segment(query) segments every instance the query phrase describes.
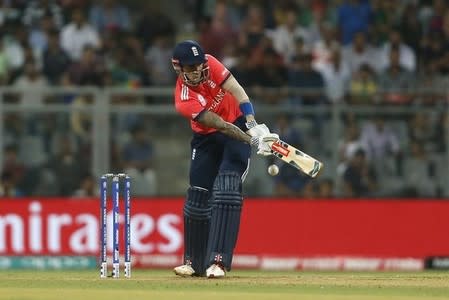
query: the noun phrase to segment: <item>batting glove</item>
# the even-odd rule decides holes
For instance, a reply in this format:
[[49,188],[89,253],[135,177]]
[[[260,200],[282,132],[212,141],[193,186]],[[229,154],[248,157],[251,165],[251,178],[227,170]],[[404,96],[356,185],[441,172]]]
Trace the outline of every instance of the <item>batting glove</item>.
[[269,128],[264,124],[258,124],[254,121],[253,121],[246,123],[248,129],[250,129],[247,132],[249,135],[253,137],[262,136],[269,134],[270,132]]
[[278,134],[273,133],[269,133],[262,136],[255,136],[251,138],[251,144],[253,147],[257,147],[257,153],[258,155],[267,156],[272,155],[271,148],[271,144],[279,140],[279,138]]

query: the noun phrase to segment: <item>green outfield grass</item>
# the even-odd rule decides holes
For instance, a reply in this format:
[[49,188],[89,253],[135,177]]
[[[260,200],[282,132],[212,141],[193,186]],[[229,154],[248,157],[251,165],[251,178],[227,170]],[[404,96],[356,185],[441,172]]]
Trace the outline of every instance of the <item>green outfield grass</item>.
[[406,272],[402,273],[382,272],[376,273],[354,272],[279,272],[257,271],[232,271],[226,279],[184,278],[177,277],[168,270],[133,270],[133,279],[100,279],[98,270],[74,271],[29,271],[1,270],[0,275],[0,299],[23,300],[27,299],[58,300],[99,300],[142,299],[199,300],[203,299],[212,300],[225,299],[229,300],[252,299],[262,300],[267,299],[297,299],[308,300],[353,299],[361,300],[396,299],[449,299],[449,272]]

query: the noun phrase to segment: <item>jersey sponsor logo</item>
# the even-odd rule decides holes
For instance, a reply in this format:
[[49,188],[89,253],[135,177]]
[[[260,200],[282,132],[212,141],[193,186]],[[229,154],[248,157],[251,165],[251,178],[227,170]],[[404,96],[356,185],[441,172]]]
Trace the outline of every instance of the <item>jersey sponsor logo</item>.
[[203,107],[206,106],[207,103],[204,97],[200,94],[198,94],[198,99],[200,103]]
[[219,105],[220,105],[225,95],[225,93],[221,88],[214,98],[212,104],[209,108],[208,110],[211,111],[215,111]]
[[198,56],[199,54],[197,47],[193,46],[191,48],[192,51],[194,56]]
[[181,90],[181,95],[180,97],[181,101],[185,101],[189,99],[189,90],[187,86],[183,84]]

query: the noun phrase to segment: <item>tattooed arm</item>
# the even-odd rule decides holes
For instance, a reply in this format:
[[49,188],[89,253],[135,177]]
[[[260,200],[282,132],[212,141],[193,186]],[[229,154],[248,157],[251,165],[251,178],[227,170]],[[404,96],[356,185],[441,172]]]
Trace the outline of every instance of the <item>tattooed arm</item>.
[[199,117],[198,122],[208,127],[214,128],[223,133],[233,138],[250,144],[251,136],[247,134],[240,129],[236,126],[231,123],[225,121],[218,115],[213,112],[205,111]]

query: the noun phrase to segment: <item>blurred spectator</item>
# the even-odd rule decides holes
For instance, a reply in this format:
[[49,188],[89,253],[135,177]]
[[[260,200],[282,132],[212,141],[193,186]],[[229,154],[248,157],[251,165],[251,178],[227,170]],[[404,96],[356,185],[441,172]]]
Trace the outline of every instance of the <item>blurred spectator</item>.
[[19,102],[24,107],[30,107],[39,106],[43,105],[44,101],[44,95],[40,92],[36,92],[40,89],[48,88],[48,82],[41,72],[37,67],[34,61],[27,61],[24,66],[24,72],[21,76],[16,79],[13,86],[24,90],[21,94]]
[[8,83],[9,77],[9,64],[7,54],[5,50],[3,38],[1,36],[0,38],[0,86],[5,85]]
[[370,0],[372,7],[372,23],[369,29],[371,35],[371,39],[373,44],[380,45],[387,41],[389,34],[390,29],[397,23],[398,8],[397,10],[398,3],[388,0]]
[[280,138],[286,142],[290,144],[295,145],[295,147],[301,147],[304,143],[302,134],[296,127],[292,126],[293,122],[293,118],[290,115],[282,114],[277,117],[275,125],[272,127],[272,131],[279,134]]
[[20,23],[21,11],[23,9],[11,1],[1,1],[0,8],[0,26],[3,26],[7,24],[18,24]]
[[339,6],[338,11],[338,24],[341,34],[341,40],[343,45],[347,45],[351,43],[356,33],[360,32],[367,33],[370,24],[372,20],[372,12],[371,7],[368,0],[347,0]]
[[62,9],[60,5],[54,0],[30,0],[26,5],[23,15],[23,22],[26,26],[30,28],[34,28],[40,26],[42,19],[48,17],[50,22],[52,22],[59,30],[64,23],[64,17]]
[[420,46],[420,52],[421,54],[419,58],[420,63],[423,70],[430,72],[438,72],[438,59],[444,56],[445,52],[444,47],[444,41],[443,43],[444,35],[439,32],[432,32],[423,36]]
[[148,74],[147,67],[145,59],[145,54],[140,40],[135,37],[130,33],[124,32],[120,34],[118,47],[122,49],[126,55],[122,67],[123,67],[130,72],[138,76],[138,83],[143,85],[147,85],[151,84],[150,76]]
[[67,137],[61,137],[58,144],[59,148],[58,152],[49,159],[48,166],[51,169],[55,176],[56,184],[58,191],[57,195],[66,196],[72,195],[76,190],[80,184],[82,175],[86,173],[89,167],[83,158],[74,147],[71,140]]
[[132,136],[130,142],[123,147],[122,154],[122,159],[124,166],[124,170],[133,180],[133,194],[138,195],[153,195],[157,192],[156,179],[156,175],[154,169],[154,148],[151,141],[148,137],[145,128],[140,124],[136,124],[131,131]]
[[408,3],[404,9],[401,20],[400,19],[399,27],[404,43],[411,47],[412,50],[417,54],[419,50],[420,45],[423,35],[423,27],[418,17],[418,7],[417,3]]
[[96,32],[95,28],[86,21],[83,11],[79,9],[75,9],[72,13],[71,19],[71,23],[65,25],[62,29],[60,37],[61,38],[60,42],[62,47],[69,55],[72,60],[77,61],[81,58],[84,48],[88,46],[95,49],[101,47],[101,41],[97,31]]
[[449,113],[447,112],[440,112],[437,118],[435,127],[433,140],[437,147],[435,150],[438,153],[443,153],[447,152],[449,148],[448,147],[447,142],[449,139]]
[[389,32],[389,40],[385,43],[380,51],[380,60],[379,64],[381,64],[383,70],[391,66],[391,54],[393,50],[398,51],[399,61],[400,67],[410,72],[415,72],[416,66],[416,57],[413,49],[404,43],[403,44],[402,37],[400,31],[396,28],[392,28]]
[[203,26],[202,30],[199,33],[199,42],[203,48],[205,52],[210,54],[214,56],[220,60],[222,60],[224,54],[223,51],[227,42],[237,39],[237,34],[233,30],[230,24],[230,20],[228,14],[226,1],[216,1],[214,13],[210,20],[210,24],[207,26]]
[[104,83],[104,75],[106,70],[101,56],[97,55],[94,48],[87,46],[83,49],[82,55],[78,61],[74,62],[67,70],[67,74],[69,79],[71,83],[77,85],[81,85],[102,86]]
[[352,73],[358,71],[362,65],[368,65],[372,70],[377,71],[380,69],[378,57],[379,57],[379,53],[377,49],[373,47],[367,42],[365,33],[359,32],[354,35],[352,43],[344,47],[342,51],[343,56],[343,60],[348,64],[350,68]]
[[413,75],[406,69],[401,65],[400,51],[397,47],[393,47],[390,51],[390,59],[387,67],[380,73],[379,78],[379,85],[383,92],[381,101],[386,103],[397,104],[402,104],[410,102],[413,96],[410,94],[410,90],[414,85],[415,79]]
[[89,21],[92,26],[100,33],[121,31],[129,31],[131,27],[129,12],[127,7],[119,4],[117,0],[101,0],[100,3],[96,3],[90,8],[89,13]]
[[351,123],[346,126],[343,139],[339,140],[337,148],[339,153],[339,158],[346,166],[346,162],[350,161],[357,151],[361,149],[366,153],[368,151],[367,146],[361,139],[360,130],[357,123]]
[[351,79],[350,83],[349,92],[349,97],[348,102],[351,104],[372,104],[377,102],[377,93],[379,89],[377,78],[373,70],[367,65],[361,65],[358,71],[354,72]]
[[316,198],[317,196],[317,191],[318,187],[316,183],[317,182],[311,181],[313,180],[308,180],[308,181],[305,185],[302,190],[302,193],[298,196],[304,199],[309,199]]
[[237,59],[238,54],[236,46],[232,41],[227,41],[227,42],[224,47],[223,52],[223,57],[221,61],[226,68],[229,69],[233,68],[237,63],[238,57]]
[[[306,45],[311,46],[323,38],[321,36],[323,26],[329,22],[326,7],[330,3],[326,3],[322,0],[317,1],[313,1],[312,3],[308,4],[311,8],[311,17],[307,24],[299,23],[307,28],[308,36],[306,41],[305,39]],[[335,28],[338,26],[334,26]]]
[[236,32],[240,29],[242,20],[244,19],[247,9],[247,1],[243,0],[230,0],[232,1],[228,1],[228,12],[230,24],[233,30]]
[[80,145],[89,145],[91,140],[92,132],[91,134],[92,126],[92,115],[87,110],[89,106],[93,105],[93,96],[89,94],[83,94],[85,95],[80,95],[74,98],[71,104],[72,111],[70,117],[70,121],[71,131],[76,135],[77,141]]
[[282,65],[282,59],[273,48],[272,41],[269,37],[264,35],[262,36],[257,45],[256,44],[253,48],[249,48],[245,46],[241,49],[246,49],[250,52],[249,59],[249,64],[251,68],[257,68],[263,66],[265,59],[266,53],[272,54],[270,56],[277,55],[276,64]]
[[[290,62],[293,62],[294,58],[303,55],[311,53],[311,51],[310,47],[305,45],[304,40],[301,38],[299,38],[295,40],[295,54],[292,58],[292,61]],[[315,57],[314,55],[312,52],[312,56]]]
[[90,0],[59,0],[60,3],[62,8],[66,11],[76,9],[84,9],[84,10],[88,8]]
[[67,53],[60,47],[59,40],[59,33],[56,31],[52,31],[48,33],[48,46],[44,51],[42,56],[43,64],[43,72],[49,82],[53,85],[59,85],[63,74],[68,68],[70,64],[70,59]]
[[408,137],[411,142],[420,144],[425,152],[433,152],[436,150],[437,146],[436,142],[434,138],[436,134],[436,128],[435,124],[431,121],[430,116],[425,112],[417,112],[410,119],[407,124],[408,126]]
[[230,68],[230,71],[233,75],[243,87],[248,87],[252,85],[252,80],[249,56],[250,54],[248,49],[244,48],[240,48],[236,50],[237,55],[236,60],[236,62],[234,66]]
[[82,176],[79,188],[73,193],[73,197],[95,197],[99,196],[99,191],[95,177],[89,173],[87,173]]
[[[133,88],[141,86],[141,81],[139,75],[132,70],[128,64],[128,54],[124,48],[119,47],[114,49],[112,53],[112,59],[109,64],[109,70],[111,77],[113,85],[123,87],[129,87]],[[167,63],[167,61],[160,61],[157,63]]]
[[27,169],[23,162],[19,158],[19,150],[17,145],[8,145],[4,147],[3,160],[3,172],[7,174],[8,181],[13,181],[14,185],[19,184],[24,180],[27,170]]
[[336,39],[336,34],[335,29],[330,24],[326,23],[321,26],[321,39],[314,43],[311,50],[313,58],[313,64],[314,68],[319,69],[319,70],[325,68],[333,64],[332,57],[332,53],[335,49],[340,48],[340,43]]
[[442,46],[442,50],[432,63],[430,68],[433,68],[439,72],[444,75],[448,75],[449,73],[449,8],[444,15],[444,17],[442,21],[442,39],[443,43]]
[[0,182],[0,196],[3,197],[19,197],[24,196],[24,194],[17,186],[12,174],[11,173],[7,171],[3,171],[1,175]]
[[368,150],[367,155],[366,155],[369,161],[374,161],[378,162],[377,166],[388,157],[392,156],[397,158],[400,154],[401,150],[399,140],[395,132],[386,124],[385,117],[379,114],[375,114],[374,120],[368,122],[362,127],[361,136],[362,143],[366,145]]
[[146,50],[145,58],[147,65],[148,72],[150,75],[151,84],[159,86],[166,86],[172,84],[175,80],[175,73],[173,72],[173,68],[171,64],[172,50],[172,38],[165,36],[159,36],[155,38],[153,44]]
[[19,36],[19,31],[16,27],[11,33],[6,34],[3,38],[3,45],[5,53],[8,63],[10,74],[10,80],[14,80],[20,72],[21,67],[22,68],[25,61],[25,53],[24,48],[20,41]]
[[281,59],[273,48],[267,48],[264,52],[263,60],[263,64],[259,66],[252,70],[251,82],[256,89],[254,93],[255,97],[262,100],[267,103],[278,103],[283,100],[279,98],[279,90],[275,90],[270,92],[257,89],[257,88],[261,87],[266,88],[280,88],[286,86],[287,76],[287,71],[285,67],[280,63]]
[[414,98],[414,103],[422,105],[439,105],[446,102],[446,94],[445,90],[448,85],[448,80],[444,77],[437,73],[436,69],[430,68],[425,68],[419,73],[418,73],[413,87],[415,90],[416,94]]
[[441,32],[443,28],[443,24],[444,14],[446,11],[447,5],[445,0],[433,0],[432,3],[432,7],[430,19],[428,21],[427,28],[429,32]]
[[288,71],[288,83],[289,87],[296,88],[305,89],[301,92],[300,101],[301,103],[307,105],[313,105],[320,104],[325,102],[325,98],[323,93],[324,85],[324,81],[323,77],[320,73],[313,69],[312,64],[312,58],[311,54],[304,54],[294,58],[294,61],[291,67]]
[[322,75],[325,83],[326,93],[327,98],[333,103],[339,103],[343,102],[349,88],[349,84],[351,79],[351,72],[349,67],[342,59],[340,50],[338,46],[334,46],[334,47],[331,51],[328,63],[318,65],[315,69],[319,71]]
[[[112,142],[117,142],[117,148],[124,143],[129,141],[129,134],[132,129],[136,126],[142,123],[145,118],[145,116],[137,112],[131,111],[123,111],[115,115],[114,122],[115,120],[113,130],[120,133],[115,139],[117,140]],[[112,100],[114,105],[121,105],[131,107],[138,105],[143,103],[143,99],[139,98],[135,96],[123,94],[115,96]]]
[[239,45],[242,47],[246,47],[251,50],[257,47],[265,35],[265,26],[264,15],[262,7],[258,5],[254,4],[250,4],[247,11],[247,14],[242,22],[242,25],[240,29],[239,40]]
[[329,178],[319,179],[317,186],[317,193],[316,197],[325,199],[327,198],[331,198],[335,197],[334,184],[333,180]]
[[[349,165],[351,161],[357,152],[357,151],[362,150],[366,154],[368,150],[367,145],[365,145],[361,139],[359,125],[355,122],[351,122],[347,124],[344,133],[344,137],[338,141],[337,151],[338,149],[339,161],[336,171],[338,177],[342,177]],[[337,180],[337,185],[341,187],[341,180]]]
[[37,59],[41,60],[43,51],[47,48],[48,44],[48,35],[51,31],[55,31],[57,30],[53,22],[52,18],[48,15],[44,15],[40,20],[40,25],[32,28],[29,33],[28,41],[29,45],[33,50],[33,54]]
[[373,168],[370,166],[365,153],[362,149],[358,149],[350,161],[348,166],[344,172],[343,177],[344,186],[343,197],[367,197],[374,196],[377,188],[377,181],[376,174]]
[[295,41],[299,38],[305,41],[308,45],[309,39],[307,30],[301,27],[298,23],[298,15],[296,9],[292,7],[288,9],[285,13],[285,20],[284,24],[279,25],[269,35],[273,41],[273,47],[277,52],[283,59],[286,64],[291,62],[296,52]]
[[405,192],[406,192],[405,196],[410,197],[435,197],[437,194],[437,181],[435,178],[435,165],[429,157],[424,149],[423,145],[418,142],[414,141],[410,145],[410,154],[404,162],[404,170]]
[[140,39],[143,43],[143,47],[145,50],[152,45],[154,38],[158,36],[166,36],[174,39],[176,32],[176,27],[172,20],[165,14],[159,9],[161,4],[157,1],[151,1],[144,4],[143,13],[137,21],[136,26],[136,37]]

